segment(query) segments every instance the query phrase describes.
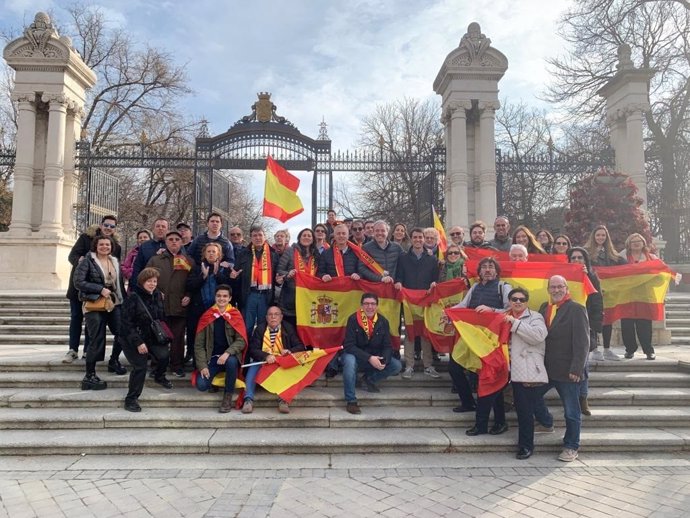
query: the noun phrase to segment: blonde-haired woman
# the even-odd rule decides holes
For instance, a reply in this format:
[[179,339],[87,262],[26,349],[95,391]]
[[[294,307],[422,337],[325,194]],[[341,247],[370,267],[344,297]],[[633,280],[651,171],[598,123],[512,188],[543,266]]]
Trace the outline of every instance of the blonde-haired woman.
[[[641,347],[648,360],[653,360],[656,358],[654,348],[651,343],[652,339],[652,321],[648,319],[638,318],[633,319],[621,319],[621,332],[623,341],[626,351],[625,358],[632,359],[638,347],[637,341],[639,341]],[[650,252],[645,238],[640,233],[633,233],[625,240],[625,248],[620,254],[629,264],[633,264],[658,259],[658,257]]]

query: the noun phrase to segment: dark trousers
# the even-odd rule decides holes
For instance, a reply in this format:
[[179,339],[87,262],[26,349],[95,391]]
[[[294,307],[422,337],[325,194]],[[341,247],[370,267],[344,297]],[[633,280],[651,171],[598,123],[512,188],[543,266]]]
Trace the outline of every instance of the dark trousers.
[[198,390],[203,391],[207,391],[211,388],[213,379],[215,375],[222,371],[225,371],[225,393],[233,393],[240,363],[238,357],[233,355],[228,357],[224,365],[220,365],[217,363],[218,355],[212,356],[208,363],[209,374],[209,378],[204,378],[200,375],[198,376],[196,385]]
[[122,349],[132,368],[129,378],[128,392],[125,399],[127,401],[132,401],[139,398],[143,390],[146,379],[148,354],[156,358],[157,362],[157,366],[155,372],[155,378],[158,379],[164,377],[169,361],[169,352],[167,346],[153,345],[147,345],[149,353],[145,354],[139,353],[137,348],[128,345]]
[[[69,298],[70,304],[69,344],[69,348],[78,353],[84,318],[82,302],[75,298]],[[89,343],[89,337],[88,330],[85,330],[84,335],[84,346],[83,350],[85,355],[88,349]]]
[[[547,383],[536,386],[527,386],[523,383],[517,382],[512,382],[514,402],[518,420],[518,447],[526,448],[530,450],[534,450],[534,423],[538,408],[545,408],[543,396],[550,387]],[[553,419],[550,415],[551,422],[540,423],[545,426],[553,426]]]
[[185,339],[186,325],[187,321],[185,316],[166,316],[165,320],[169,327],[173,335],[173,339],[170,345],[170,361],[173,372],[184,367],[185,344]]
[[645,354],[650,354],[654,353],[654,349],[652,345],[652,321],[645,319],[621,319],[621,326],[622,339],[627,353],[633,354],[638,348],[637,339],[642,349]]
[[120,319],[120,306],[118,305],[110,312],[98,312],[94,311],[85,313],[86,326],[90,336],[91,342],[87,351],[86,362],[86,374],[90,374],[95,373],[95,368],[96,362],[104,359],[106,335],[106,324],[115,338],[111,359],[118,359],[121,351],[121,347],[118,339]]
[[469,409],[477,407],[472,393],[471,387],[467,378],[466,370],[453,359],[451,354],[450,356],[448,369],[454,385],[457,389],[462,406]]
[[488,424],[491,410],[493,407],[495,425],[501,425],[506,423],[505,414],[503,388],[489,395],[477,398],[477,404],[475,420],[475,427],[482,433],[488,432]]
[[602,330],[603,347],[606,349],[610,348],[612,333],[612,325],[603,325]]

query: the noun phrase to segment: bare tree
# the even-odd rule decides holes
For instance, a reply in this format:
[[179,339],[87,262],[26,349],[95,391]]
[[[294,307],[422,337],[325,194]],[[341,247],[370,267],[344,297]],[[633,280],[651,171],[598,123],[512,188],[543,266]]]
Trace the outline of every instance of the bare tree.
[[381,154],[381,169],[364,172],[359,175],[359,183],[356,187],[356,205],[359,209],[359,213],[371,218],[380,218],[414,224],[419,221],[417,198],[419,194],[419,182],[429,173],[422,165],[432,154],[434,148],[440,141],[442,134],[442,127],[440,121],[440,106],[432,99],[422,101],[417,99],[406,98],[394,102],[378,106],[373,114],[363,119],[360,143],[365,151]]
[[680,240],[680,218],[688,209],[687,199],[680,198],[681,187],[687,182],[688,171],[679,167],[681,156],[688,147],[690,102],[690,12],[685,1],[601,0],[578,0],[573,8],[563,16],[560,32],[570,45],[568,55],[550,60],[554,80],[547,90],[549,99],[566,106],[575,118],[586,118],[600,115],[602,102],[595,92],[615,73],[617,47],[624,42],[633,49],[633,59],[643,67],[652,69],[656,72],[650,83],[650,99],[652,108],[645,116],[648,145],[648,158],[659,163],[649,169],[648,174],[658,174],[658,194],[662,202],[649,206],[661,211],[655,215],[664,238],[667,242],[666,257],[672,260],[679,258]]

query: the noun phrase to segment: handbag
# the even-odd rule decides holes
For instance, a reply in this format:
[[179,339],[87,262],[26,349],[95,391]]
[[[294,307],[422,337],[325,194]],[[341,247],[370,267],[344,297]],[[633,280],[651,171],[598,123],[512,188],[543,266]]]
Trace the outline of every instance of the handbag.
[[153,336],[158,345],[167,346],[172,342],[173,338],[172,332],[167,324],[163,321],[158,319],[154,319],[143,301],[137,292],[136,295],[141,302],[150,320],[150,329]]
[[84,302],[84,311],[87,312],[95,311],[96,312],[110,312],[115,308],[115,304],[111,297],[100,296],[95,300],[88,300]]

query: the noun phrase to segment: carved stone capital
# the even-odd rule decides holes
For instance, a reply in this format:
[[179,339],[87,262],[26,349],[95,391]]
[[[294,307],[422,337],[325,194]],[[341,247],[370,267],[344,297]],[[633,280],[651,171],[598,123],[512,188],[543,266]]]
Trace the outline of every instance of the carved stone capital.
[[500,108],[500,101],[480,101],[478,104],[478,108],[482,113],[480,114],[487,116],[493,116],[496,110]]
[[461,116],[466,116],[466,112],[472,109],[472,102],[468,100],[469,101],[455,101],[449,102],[445,109],[444,115],[450,120],[454,115]]
[[11,96],[12,101],[20,103],[35,103],[36,99],[36,94],[32,92],[13,92]]
[[49,103],[51,109],[61,109],[61,107],[72,110],[77,106],[76,102],[63,93],[43,93],[41,99],[43,103]]

